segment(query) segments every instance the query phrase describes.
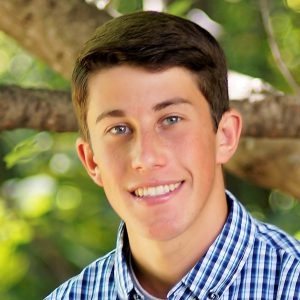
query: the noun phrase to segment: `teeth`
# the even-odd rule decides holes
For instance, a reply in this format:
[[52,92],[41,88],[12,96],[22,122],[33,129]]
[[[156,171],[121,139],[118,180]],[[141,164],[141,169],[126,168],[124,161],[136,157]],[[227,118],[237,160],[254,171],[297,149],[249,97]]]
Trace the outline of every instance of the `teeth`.
[[173,191],[179,187],[180,183],[176,183],[174,184],[164,185],[160,185],[155,187],[141,188],[136,189],[134,192],[134,194],[138,197],[142,197],[151,196],[151,197],[163,195]]

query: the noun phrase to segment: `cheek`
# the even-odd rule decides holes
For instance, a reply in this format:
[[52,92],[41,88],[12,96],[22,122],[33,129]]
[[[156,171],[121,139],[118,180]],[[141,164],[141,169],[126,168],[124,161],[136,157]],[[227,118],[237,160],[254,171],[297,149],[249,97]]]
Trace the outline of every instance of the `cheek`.
[[216,166],[216,156],[215,139],[210,135],[203,136],[195,135],[190,139],[183,142],[181,146],[182,150],[182,158],[188,162],[190,167],[203,183],[205,182],[209,182],[214,175],[215,170]]
[[205,131],[207,130],[200,131],[203,129],[199,129],[199,132],[187,133],[182,137],[184,137],[179,143],[186,153],[193,156],[196,160],[198,157],[198,159],[204,163],[206,159],[207,160],[215,159],[216,153],[216,141],[215,136],[210,132]]
[[95,157],[95,159],[99,167],[102,177],[111,176],[118,176],[118,174],[124,172],[125,166],[125,164],[128,158],[127,157],[127,151],[121,146],[112,146],[108,144],[104,145],[99,145],[97,148],[96,146],[94,151]]

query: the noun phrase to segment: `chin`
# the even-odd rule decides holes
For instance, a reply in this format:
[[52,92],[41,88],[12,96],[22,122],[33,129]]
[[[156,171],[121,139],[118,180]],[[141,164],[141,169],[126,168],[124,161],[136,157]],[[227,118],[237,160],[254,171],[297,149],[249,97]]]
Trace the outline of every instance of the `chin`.
[[179,227],[177,221],[176,223],[173,221],[177,219],[175,219],[170,222],[170,221],[157,222],[155,225],[149,226],[146,230],[146,234],[148,238],[160,241],[166,241],[171,240],[175,238],[181,234],[181,233],[185,230]]

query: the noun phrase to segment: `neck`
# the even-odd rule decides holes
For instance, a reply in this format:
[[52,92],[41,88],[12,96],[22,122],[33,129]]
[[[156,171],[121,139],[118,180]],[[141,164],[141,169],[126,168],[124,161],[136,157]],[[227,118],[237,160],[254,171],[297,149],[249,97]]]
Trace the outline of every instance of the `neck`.
[[227,204],[224,190],[218,197],[208,203],[202,216],[182,234],[169,240],[157,240],[145,238],[144,236],[134,234],[128,229],[129,242],[133,258],[133,267],[135,274],[141,285],[145,290],[154,296],[161,298],[165,298],[172,287],[182,279],[204,255],[210,246],[214,241],[220,232],[227,218]]

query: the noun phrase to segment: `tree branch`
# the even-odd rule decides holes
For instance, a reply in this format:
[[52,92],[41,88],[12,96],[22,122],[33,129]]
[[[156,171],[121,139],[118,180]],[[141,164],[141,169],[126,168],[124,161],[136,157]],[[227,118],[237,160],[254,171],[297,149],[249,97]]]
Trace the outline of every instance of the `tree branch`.
[[242,135],[247,137],[266,138],[300,138],[300,117],[299,119],[300,111],[300,96],[292,96],[284,95],[272,94],[264,96],[262,100],[252,102],[247,99],[243,100],[231,101],[233,107],[237,108],[241,113],[243,117],[243,128]]
[[225,166],[228,171],[239,177],[264,187],[280,190],[300,200],[300,190],[299,186],[300,178],[300,141],[297,139],[269,139],[265,138],[261,139],[251,138],[241,138],[239,146],[235,155]]
[[9,1],[0,1],[0,28],[7,34],[17,40],[18,43],[32,54],[41,59],[55,70],[69,80],[71,73],[73,64],[80,48],[96,28],[111,18],[106,11],[101,11],[81,0],[56,1],[24,0],[11,0]]
[[[71,104],[70,92],[45,90],[41,89],[27,89],[14,86],[2,86],[0,89],[0,131],[18,128],[30,128],[40,130],[55,131],[59,132],[70,131],[76,131],[77,127]],[[243,136],[261,138],[300,138],[300,105],[299,96],[289,96],[280,94],[276,93],[261,94],[261,100],[252,102],[250,94],[248,99],[236,100],[231,100],[231,106],[237,108],[241,113],[243,117]]]
[[76,123],[71,104],[70,95],[68,92],[37,89],[27,89],[14,86],[0,86],[0,131],[21,128],[27,128],[50,131],[63,132],[76,130]]

